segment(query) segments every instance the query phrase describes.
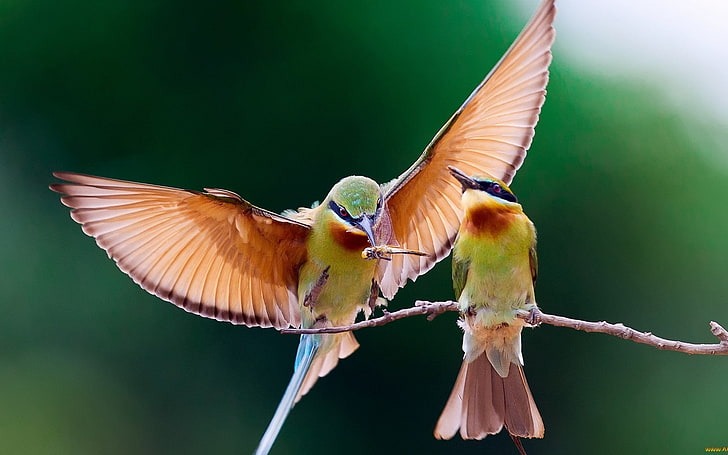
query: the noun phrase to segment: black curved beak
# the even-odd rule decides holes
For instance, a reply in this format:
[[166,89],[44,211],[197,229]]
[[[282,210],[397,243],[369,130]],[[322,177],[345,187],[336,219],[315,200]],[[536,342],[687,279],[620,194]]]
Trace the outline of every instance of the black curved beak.
[[479,189],[479,184],[473,179],[462,171],[457,168],[453,166],[447,166],[451,174],[461,183],[463,192],[468,189]]
[[372,221],[370,218],[364,215],[358,220],[354,221],[355,225],[364,232],[367,236],[371,245],[372,246],[376,246],[376,242],[374,237]]

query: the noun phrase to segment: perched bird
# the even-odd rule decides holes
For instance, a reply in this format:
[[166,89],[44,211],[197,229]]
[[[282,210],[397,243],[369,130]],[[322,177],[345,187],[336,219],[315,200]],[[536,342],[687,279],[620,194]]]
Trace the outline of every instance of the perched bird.
[[523,359],[521,351],[521,331],[526,323],[515,315],[518,310],[538,312],[533,288],[537,273],[536,232],[534,225],[524,212],[516,197],[503,181],[492,177],[471,177],[451,166],[452,175],[462,184],[462,202],[465,213],[453,250],[452,263],[453,285],[462,316],[460,324],[464,332],[463,344],[464,358],[452,392],[436,425],[434,433],[437,439],[450,439],[459,430],[463,439],[480,439],[499,432],[504,427],[514,437],[543,438],[544,427],[523,372]]
[[[144,289],[193,313],[237,324],[275,328],[339,326],[352,323],[360,311],[372,307],[380,294],[390,300],[402,285],[424,273],[449,254],[462,217],[459,186],[450,176],[446,165],[456,163],[467,172],[495,176],[509,182],[522,163],[532,139],[545,94],[553,39],[554,0],[546,0],[501,60],[431,141],[419,159],[398,178],[382,186],[363,176],[346,177],[336,184],[318,207],[278,214],[256,207],[231,191],[211,188],[201,192],[63,172],[53,174],[66,182],[54,184],[50,188],[62,195],[62,203],[71,208],[71,215],[120,268]],[[301,336],[292,379],[256,453],[267,453],[294,403],[339,362],[359,347],[352,333]],[[394,255],[386,260],[361,254],[366,247],[390,245],[424,253]]]

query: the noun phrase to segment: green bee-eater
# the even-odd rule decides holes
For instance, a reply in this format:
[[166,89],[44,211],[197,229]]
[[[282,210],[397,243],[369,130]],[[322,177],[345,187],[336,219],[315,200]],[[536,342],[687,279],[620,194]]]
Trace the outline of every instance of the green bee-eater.
[[465,213],[453,250],[452,263],[453,285],[462,316],[460,324],[464,332],[463,345],[464,359],[453,390],[437,423],[434,434],[437,439],[449,439],[459,430],[463,439],[481,439],[488,435],[500,432],[504,426],[513,437],[543,438],[544,427],[522,370],[521,331],[526,323],[515,315],[518,310],[537,311],[534,289],[537,267],[535,227],[523,211],[515,196],[502,180],[490,177],[471,177],[452,167],[452,174],[460,181],[463,191],[462,202]]
[[[72,209],[72,216],[125,273],[146,290],[193,313],[232,323],[265,327],[320,327],[352,324],[360,311],[372,307],[380,293],[390,300],[401,286],[432,268],[436,262],[449,254],[462,217],[459,186],[451,178],[446,165],[455,163],[468,172],[511,178],[520,166],[528,149],[545,95],[553,38],[553,0],[547,0],[497,65],[432,140],[418,160],[398,178],[383,186],[360,176],[346,177],[335,185],[320,206],[280,215],[258,208],[231,191],[210,188],[200,192],[69,173],[54,174],[65,182],[50,187],[61,194],[63,203]],[[301,336],[292,379],[256,453],[267,453],[294,403],[339,362],[359,347],[352,333]],[[421,252],[426,255],[393,255],[389,261],[361,257],[365,247],[391,245]]]

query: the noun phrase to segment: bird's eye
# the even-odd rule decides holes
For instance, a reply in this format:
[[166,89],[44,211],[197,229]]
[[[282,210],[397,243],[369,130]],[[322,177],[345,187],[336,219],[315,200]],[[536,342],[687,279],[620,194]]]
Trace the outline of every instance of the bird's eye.
[[347,221],[351,219],[351,216],[347,210],[334,201],[333,200],[329,202],[329,209],[343,219],[347,220]]
[[500,185],[496,183],[495,182],[492,186],[493,191],[496,193],[501,193],[502,189]]

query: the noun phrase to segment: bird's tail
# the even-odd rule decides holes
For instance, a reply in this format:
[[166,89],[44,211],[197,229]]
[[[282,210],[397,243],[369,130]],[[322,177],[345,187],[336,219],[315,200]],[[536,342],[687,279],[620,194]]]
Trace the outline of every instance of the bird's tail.
[[274,415],[258,445],[254,455],[263,455],[268,454],[286,418],[293,407],[303,395],[307,393],[319,377],[324,376],[334,368],[338,362],[339,358],[345,358],[357,349],[359,345],[351,333],[347,332],[340,334],[329,334],[325,335],[315,334],[305,334],[301,336],[294,366],[294,373],[278,406]]
[[542,438],[544,434],[543,422],[532,396],[521,366],[512,362],[506,377],[501,377],[488,359],[487,355],[483,353],[470,362],[464,359],[454,387],[434,430],[434,434],[437,439],[451,439],[459,429],[462,439],[482,439],[488,435],[498,433],[505,426],[510,435],[527,438]]
[[322,335],[326,338],[321,341],[322,345],[319,354],[314,358],[295,399],[296,404],[300,400],[302,396],[308,393],[318,379],[328,374],[331,370],[337,366],[339,359],[344,359],[353,353],[360,346],[351,331],[346,333]]

